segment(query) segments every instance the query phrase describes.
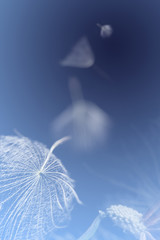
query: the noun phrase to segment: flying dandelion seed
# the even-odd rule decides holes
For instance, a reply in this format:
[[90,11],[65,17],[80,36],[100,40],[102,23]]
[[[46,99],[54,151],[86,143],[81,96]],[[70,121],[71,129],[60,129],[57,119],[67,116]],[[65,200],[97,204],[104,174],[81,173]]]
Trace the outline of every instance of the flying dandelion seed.
[[75,145],[80,149],[90,149],[100,143],[104,141],[108,136],[111,125],[111,121],[108,115],[101,109],[97,106],[91,102],[84,100],[79,81],[75,78],[70,79],[70,86],[71,96],[73,101],[73,105],[63,112],[54,120],[53,125],[52,124],[54,133],[62,133],[66,131],[68,135],[71,135]]
[[113,32],[113,30],[111,26],[109,25],[105,25],[97,24],[97,25],[100,29],[100,36],[103,38],[107,38],[111,36]]
[[78,203],[81,203],[73,187],[73,180],[68,175],[66,170],[59,159],[52,153],[54,149],[68,138],[66,137],[59,140],[53,144],[50,150],[40,143],[35,141],[34,142],[25,137],[9,136],[0,136],[0,164],[1,168],[0,183],[0,206],[3,206],[0,212],[0,239],[7,240],[33,240],[44,239],[45,234],[50,230],[64,223],[65,220],[68,219],[70,211],[72,210],[72,201],[74,197]]
[[146,217],[145,218],[142,214],[135,210],[126,206],[120,205],[113,205],[106,209],[106,212],[107,214],[113,221],[114,222],[125,231],[127,231],[133,234],[137,239],[142,240],[157,240],[151,233],[151,231],[156,230],[154,231],[158,230],[160,233],[160,228],[158,228],[152,229],[153,225],[160,224],[160,215],[158,214],[157,218],[155,218],[148,222],[148,221],[154,213],[158,211],[156,210],[159,210],[160,204],[158,204],[158,206],[148,213]]
[[110,80],[110,78],[108,75],[108,74],[95,64],[95,57],[93,51],[87,38],[84,36],[74,45],[70,53],[61,61],[60,60],[60,65],[64,67],[68,67],[85,68],[89,68],[93,66],[94,68],[98,73],[100,75],[108,80]]

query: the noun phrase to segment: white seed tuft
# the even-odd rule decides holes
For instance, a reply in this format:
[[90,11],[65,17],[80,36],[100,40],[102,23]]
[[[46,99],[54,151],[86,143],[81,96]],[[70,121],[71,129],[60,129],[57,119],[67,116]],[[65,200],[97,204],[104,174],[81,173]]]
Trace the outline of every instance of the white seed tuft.
[[121,205],[112,205],[112,206],[106,209],[106,211],[110,218],[119,226],[125,231],[129,231],[130,232],[134,235],[139,237],[141,233],[146,231],[146,227],[143,222],[143,215],[137,211],[131,208]]

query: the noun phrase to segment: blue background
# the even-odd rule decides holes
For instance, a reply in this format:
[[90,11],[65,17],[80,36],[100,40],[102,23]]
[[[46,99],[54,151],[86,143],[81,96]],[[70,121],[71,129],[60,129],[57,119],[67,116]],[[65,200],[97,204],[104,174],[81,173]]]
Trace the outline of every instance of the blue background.
[[[160,110],[160,96],[159,92],[160,84],[160,4],[158,0],[136,0],[132,1],[124,0],[103,0],[99,1],[85,0],[59,0],[31,1],[17,0],[13,1],[1,0],[0,5],[0,135],[14,135],[14,128],[28,138],[39,141],[50,147],[56,139],[51,130],[51,124],[56,117],[71,104],[71,98],[68,87],[68,78],[75,75],[80,81],[85,99],[93,102],[105,111],[111,117],[113,124],[108,141],[89,151],[78,151],[68,142],[56,149],[55,153],[62,161],[76,183],[76,190],[84,205],[80,206],[76,202],[71,215],[71,220],[67,228],[59,230],[55,233],[67,240],[64,236],[65,232],[71,233],[75,238],[80,236],[85,231],[96,216],[99,209],[103,210],[112,204],[122,204],[132,207],[144,213],[160,195],[158,190],[160,182],[159,174],[160,164],[159,160],[160,154],[159,150]],[[96,65],[102,69],[109,75],[111,80],[105,79],[91,68],[87,69],[65,68],[59,65],[59,61],[64,57],[75,43],[84,35],[88,38],[96,58]],[[128,236],[112,224],[108,219],[102,221],[101,229],[97,233],[97,239],[106,239],[100,232],[102,228],[117,236],[109,235],[111,240],[128,239]],[[110,24],[114,31],[112,36],[107,39],[101,39],[99,29],[96,24]],[[52,232],[45,239],[57,239]]]

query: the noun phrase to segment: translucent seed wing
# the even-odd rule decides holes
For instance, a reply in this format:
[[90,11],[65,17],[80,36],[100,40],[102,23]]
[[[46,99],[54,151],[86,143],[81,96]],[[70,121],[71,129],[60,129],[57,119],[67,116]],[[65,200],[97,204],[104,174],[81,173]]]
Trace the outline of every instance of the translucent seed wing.
[[63,66],[71,67],[84,68],[88,68],[92,66],[94,64],[95,60],[94,55],[88,40],[86,37],[82,37],[74,46],[72,49],[72,51],[59,63]]

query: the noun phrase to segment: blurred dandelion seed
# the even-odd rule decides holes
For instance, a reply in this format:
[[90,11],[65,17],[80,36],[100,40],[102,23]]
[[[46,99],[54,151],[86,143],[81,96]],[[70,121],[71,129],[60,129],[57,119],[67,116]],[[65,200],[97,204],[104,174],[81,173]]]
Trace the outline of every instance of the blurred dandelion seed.
[[113,32],[113,30],[111,26],[112,25],[105,25],[97,24],[97,25],[100,29],[100,36],[103,38],[107,38],[111,36]]
[[[150,227],[154,224],[160,223],[160,215],[157,219],[155,218],[149,223],[147,223],[147,218],[146,218],[140,213],[132,208],[126,207],[128,206],[118,205],[113,205],[106,209],[106,213],[113,221],[115,223],[125,231],[127,231],[133,234],[137,239],[142,240],[157,240],[151,233],[151,232],[153,229]],[[148,214],[149,219],[157,210],[157,207]],[[153,230],[159,230],[160,232],[160,229],[157,228]],[[160,206],[159,204],[158,208],[159,210],[159,206]]]
[[53,133],[62,133],[66,131],[68,135],[71,135],[75,145],[80,149],[89,149],[104,141],[108,136],[111,125],[111,121],[108,115],[101,109],[97,106],[91,102],[84,100],[79,81],[75,78],[70,79],[70,89],[73,105],[66,110],[61,113],[54,121],[52,127],[53,125]]
[[4,206],[0,212],[0,238],[4,240],[35,240],[44,239],[45,234],[59,225],[63,224],[65,220],[67,220],[72,209],[72,201],[74,197],[78,203],[81,203],[74,189],[73,180],[69,177],[67,172],[61,162],[52,152],[57,146],[68,139],[68,137],[62,138],[53,144],[50,150],[40,143],[35,141],[34,142],[25,137],[9,136],[0,136],[0,164],[1,168],[0,183],[0,201]]
[[108,80],[110,80],[110,78],[108,74],[95,64],[95,57],[93,51],[87,38],[85,36],[81,38],[80,39],[73,47],[70,53],[61,61],[60,60],[60,65],[64,67],[68,67],[85,68],[89,68],[93,66],[96,71],[100,75],[104,78]]

